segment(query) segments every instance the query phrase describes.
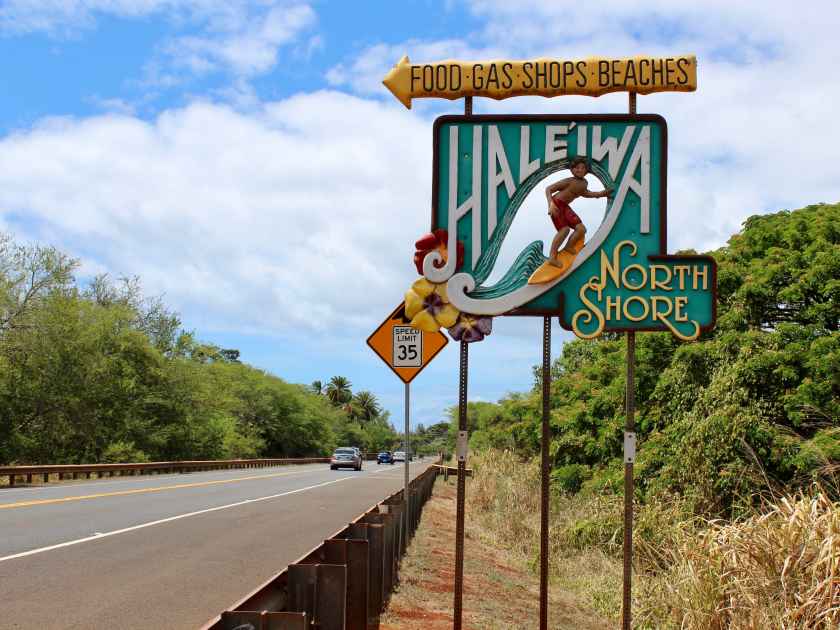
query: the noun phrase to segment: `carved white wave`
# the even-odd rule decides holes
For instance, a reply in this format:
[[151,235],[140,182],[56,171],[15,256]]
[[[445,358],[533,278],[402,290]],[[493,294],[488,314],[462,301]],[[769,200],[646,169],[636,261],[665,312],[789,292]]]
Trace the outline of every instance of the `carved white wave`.
[[[622,208],[612,207],[591,240],[587,242],[567,272],[551,282],[542,284],[526,285],[504,296],[487,299],[473,299],[466,294],[475,290],[475,280],[470,274],[464,273],[454,274],[447,283],[447,291],[450,302],[461,311],[476,315],[486,315],[493,316],[502,315],[529,302],[550,290],[566,278],[600,248],[618,219]],[[431,254],[424,261],[424,274],[429,277],[427,268]]]

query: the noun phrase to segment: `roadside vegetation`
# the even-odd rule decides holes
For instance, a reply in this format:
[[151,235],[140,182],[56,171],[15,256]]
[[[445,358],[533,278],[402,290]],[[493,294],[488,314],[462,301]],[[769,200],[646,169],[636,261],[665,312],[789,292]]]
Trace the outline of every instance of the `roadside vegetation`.
[[[751,217],[725,247],[711,253],[718,261],[718,326],[695,343],[682,344],[667,334],[645,333],[637,336],[636,398],[639,451],[635,472],[637,486],[635,619],[646,628],[835,628],[840,624],[840,231],[840,205],[819,204],[799,210]],[[569,341],[552,366],[551,400],[552,516],[552,567],[557,580],[583,595],[598,611],[615,616],[620,607],[622,521],[625,340],[616,334],[595,341]],[[536,572],[539,524],[539,448],[541,413],[541,374],[535,369],[533,390],[511,394],[497,403],[469,403],[468,418],[476,477],[471,483],[467,498],[505,547],[529,558]],[[451,444],[457,410],[452,410]]]
[[351,445],[373,451],[392,447],[400,441],[374,394],[366,390],[352,392],[350,380],[341,376],[306,386],[291,383],[240,361],[239,351],[201,342],[160,299],[143,296],[138,278],[113,279],[102,274],[83,286],[74,277],[79,262],[51,247],[16,243],[10,235],[0,235],[0,464],[131,462],[162,460],[314,456],[328,454],[336,445]]
[[[530,630],[539,627],[539,583],[530,566],[531,555],[514,552],[499,540],[495,522],[471,505],[467,507],[465,523],[463,622],[464,630]],[[402,562],[399,585],[391,600],[381,624],[381,630],[448,630],[452,628],[454,587],[453,577],[455,538],[455,478],[450,475],[448,483],[439,475],[432,497],[424,507],[420,525]],[[579,597],[555,581],[550,588],[550,630],[605,630],[616,627],[609,619],[599,614]],[[526,516],[523,508],[517,507],[508,515],[510,523]],[[471,497],[474,480],[469,480],[467,497]]]

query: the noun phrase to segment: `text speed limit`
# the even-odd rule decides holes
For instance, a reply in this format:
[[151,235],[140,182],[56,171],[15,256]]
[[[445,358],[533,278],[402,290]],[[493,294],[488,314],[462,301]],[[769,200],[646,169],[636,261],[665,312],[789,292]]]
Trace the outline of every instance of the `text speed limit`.
[[422,332],[409,326],[395,326],[393,329],[393,350],[392,365],[395,367],[421,367],[423,354],[422,343]]

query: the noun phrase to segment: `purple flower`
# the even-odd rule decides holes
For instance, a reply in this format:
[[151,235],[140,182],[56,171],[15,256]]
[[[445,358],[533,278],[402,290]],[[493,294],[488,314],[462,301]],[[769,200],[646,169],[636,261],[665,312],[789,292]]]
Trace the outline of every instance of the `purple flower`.
[[481,341],[492,332],[492,317],[484,316],[477,316],[464,313],[461,313],[455,325],[447,329],[450,335],[455,341],[462,341],[469,343]]

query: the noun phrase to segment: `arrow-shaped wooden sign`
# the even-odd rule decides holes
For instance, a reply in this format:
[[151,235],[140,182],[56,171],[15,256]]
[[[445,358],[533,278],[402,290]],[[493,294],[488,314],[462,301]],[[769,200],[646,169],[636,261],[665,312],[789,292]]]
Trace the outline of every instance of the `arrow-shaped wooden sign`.
[[564,95],[578,95],[599,96],[610,92],[623,91],[645,94],[666,91],[695,91],[697,84],[697,62],[694,55],[666,57],[637,57],[616,59],[590,58],[583,60],[570,60],[543,58],[527,61],[508,61],[500,60],[477,62],[449,60],[424,64],[412,64],[406,55],[387,73],[383,83],[406,108],[411,108],[411,99],[436,97],[453,100],[467,96],[481,96],[499,100],[515,96],[534,95],[549,97]]

